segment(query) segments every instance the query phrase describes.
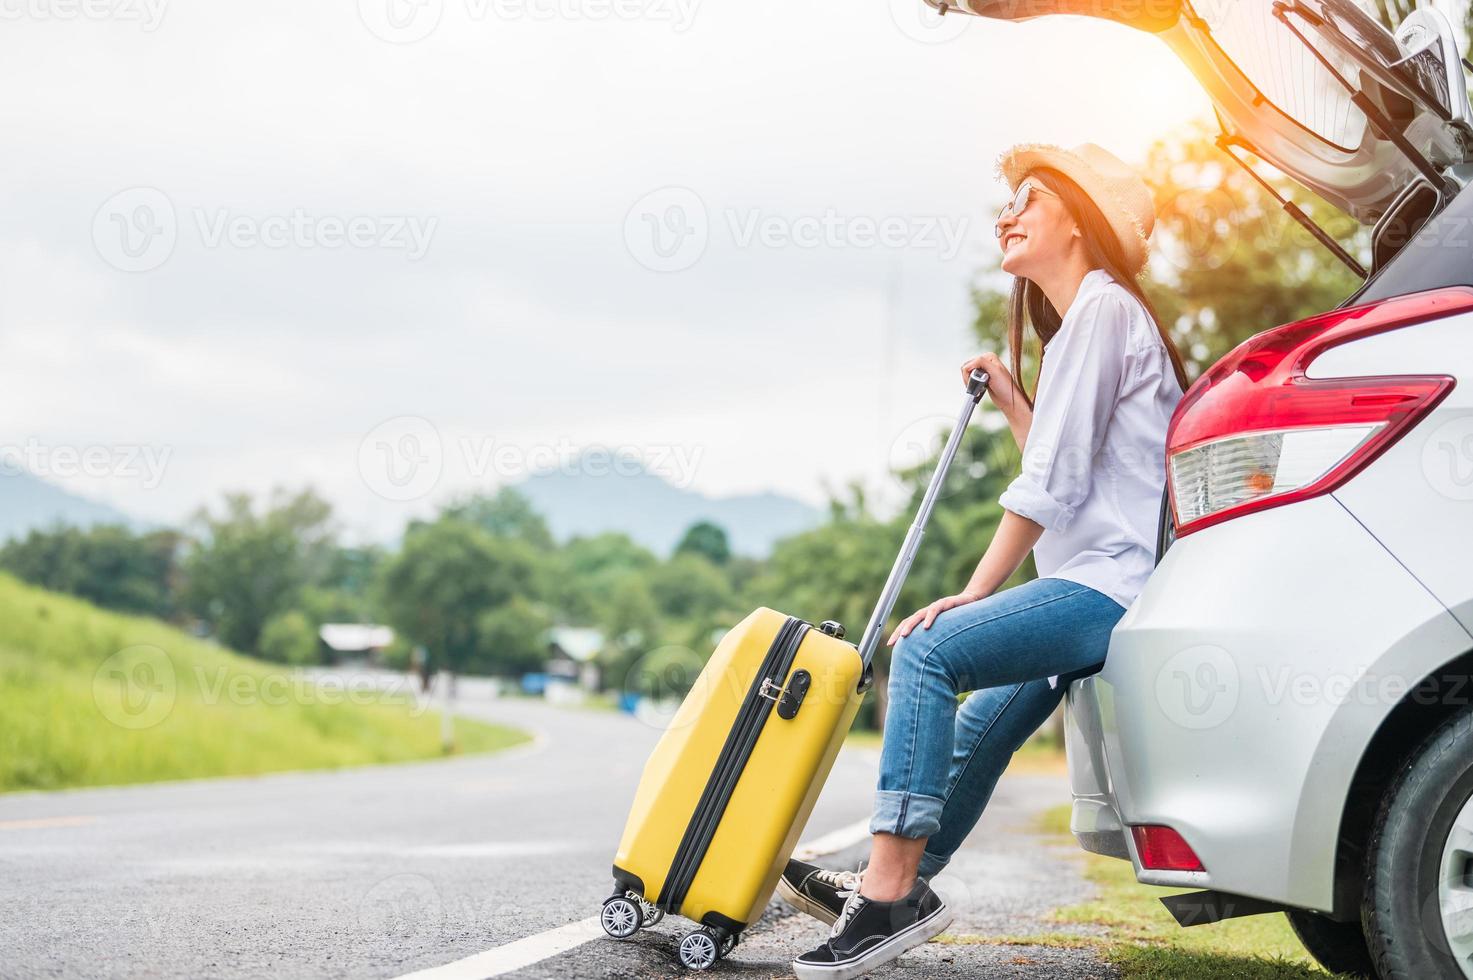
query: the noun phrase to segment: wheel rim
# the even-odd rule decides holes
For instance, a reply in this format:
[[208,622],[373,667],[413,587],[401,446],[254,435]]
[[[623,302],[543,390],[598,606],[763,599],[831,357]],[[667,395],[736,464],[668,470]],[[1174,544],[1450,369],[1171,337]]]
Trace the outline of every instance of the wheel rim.
[[1473,797],[1464,804],[1450,830],[1439,867],[1439,904],[1443,928],[1451,952],[1465,976],[1473,978]]
[[708,934],[697,932],[685,936],[681,941],[680,948],[683,962],[688,966],[698,969],[705,969],[715,962],[717,950],[715,942]]
[[623,898],[605,903],[602,913],[602,925],[607,933],[616,938],[627,938],[639,929],[639,914],[635,905]]
[[657,924],[664,916],[664,912],[655,905],[642,897],[632,894],[627,896],[640,902],[643,913],[643,920],[642,927],[647,928]]

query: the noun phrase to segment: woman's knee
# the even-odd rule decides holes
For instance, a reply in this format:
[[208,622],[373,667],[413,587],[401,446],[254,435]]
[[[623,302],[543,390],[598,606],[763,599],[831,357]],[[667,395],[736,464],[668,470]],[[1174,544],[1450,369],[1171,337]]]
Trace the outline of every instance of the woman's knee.
[[891,677],[913,678],[919,681],[942,679],[955,690],[954,675],[948,663],[943,636],[917,627],[909,635],[898,640],[892,654],[891,665]]

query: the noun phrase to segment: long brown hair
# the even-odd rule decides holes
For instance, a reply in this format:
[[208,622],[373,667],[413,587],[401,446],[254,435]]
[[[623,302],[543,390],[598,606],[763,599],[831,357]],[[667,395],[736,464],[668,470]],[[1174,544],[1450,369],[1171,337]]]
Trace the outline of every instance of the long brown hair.
[[[1177,379],[1184,392],[1189,385],[1186,371],[1177,347],[1164,327],[1154,306],[1128,270],[1124,251],[1114,231],[1094,201],[1074,181],[1053,168],[1039,167],[1030,171],[1045,179],[1079,227],[1091,267],[1104,270],[1142,305],[1165,345]],[[1040,343],[1039,374],[1042,370],[1043,346],[1058,332],[1062,319],[1040,287],[1020,276],[1014,280],[1008,307],[1008,341],[1013,375],[1022,390],[1022,367],[1025,325],[1030,324]],[[1024,390],[1024,396],[1031,408],[1038,381],[1035,374],[1032,391]]]

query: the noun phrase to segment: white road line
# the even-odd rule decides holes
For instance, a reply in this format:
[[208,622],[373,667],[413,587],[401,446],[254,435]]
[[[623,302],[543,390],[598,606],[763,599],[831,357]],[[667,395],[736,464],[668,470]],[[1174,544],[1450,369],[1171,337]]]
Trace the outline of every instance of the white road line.
[[794,858],[804,861],[811,861],[819,857],[841,851],[859,842],[869,836],[869,817],[802,844],[792,853]]
[[545,840],[458,842],[419,845],[409,844],[394,838],[325,842],[308,842],[284,846],[284,850],[303,855],[381,855],[389,853],[408,858],[421,857],[454,859],[467,858],[500,858],[554,855],[601,849],[600,845],[585,841],[565,840]]
[[403,976],[397,980],[483,980],[533,965],[553,956],[574,948],[603,935],[600,917],[596,915],[549,931],[524,938],[442,966],[430,968]]
[[0,821],[0,830],[17,830],[83,826],[89,825],[96,822],[97,818],[93,816],[58,816],[49,817]]
[[[547,748],[550,743],[550,739],[546,732],[538,729],[524,728],[522,730],[530,733],[531,737],[530,741],[491,753],[492,757],[501,760],[539,754]],[[505,727],[515,728],[517,725],[500,721],[492,722],[487,718],[457,713],[457,717],[484,723],[501,724]]]
[[[396,980],[484,980],[533,965],[551,957],[575,948],[604,935],[599,916],[594,916],[524,938],[441,966],[428,968],[396,978]],[[809,860],[844,849],[868,836],[869,820],[865,819],[799,845],[793,855],[801,860]]]

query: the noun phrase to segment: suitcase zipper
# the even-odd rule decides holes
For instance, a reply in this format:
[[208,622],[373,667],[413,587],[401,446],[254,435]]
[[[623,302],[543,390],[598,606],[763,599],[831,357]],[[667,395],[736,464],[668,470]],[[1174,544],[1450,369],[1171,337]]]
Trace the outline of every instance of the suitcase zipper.
[[810,626],[800,619],[789,617],[774,639],[747,693],[674,858],[657,906],[677,913],[701,864],[734,789],[774,703],[761,695],[764,687],[775,681],[780,684],[795,660],[798,647]]

